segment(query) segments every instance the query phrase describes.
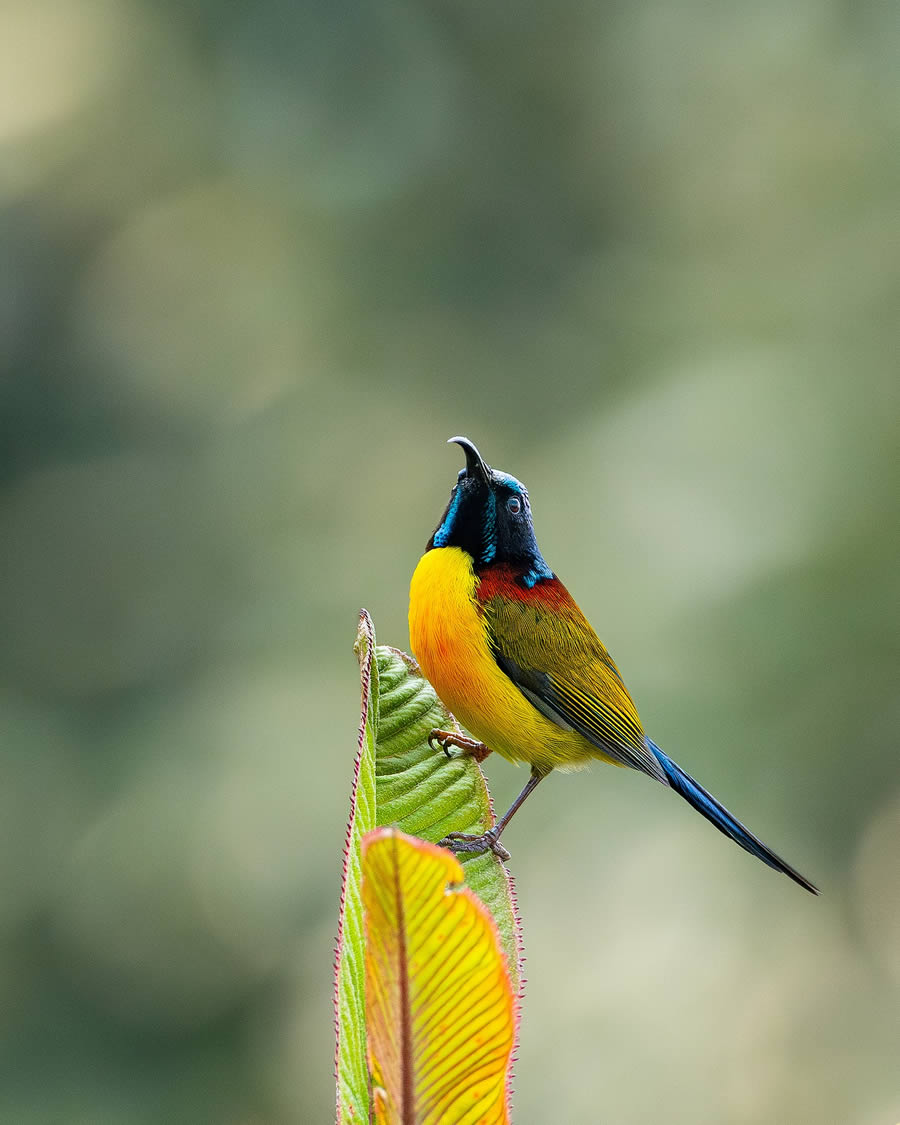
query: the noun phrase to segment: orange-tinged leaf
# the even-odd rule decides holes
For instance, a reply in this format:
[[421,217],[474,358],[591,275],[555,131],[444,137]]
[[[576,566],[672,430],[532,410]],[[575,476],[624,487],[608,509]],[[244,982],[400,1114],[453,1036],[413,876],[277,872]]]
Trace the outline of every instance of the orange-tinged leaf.
[[495,1125],[508,1122],[507,1085],[515,1031],[516,1008],[507,965],[492,917],[478,899],[463,883],[462,865],[451,852],[386,827],[368,834],[363,841],[363,902],[366,930],[366,1001],[369,1062],[376,1099],[376,1120],[384,1125]]

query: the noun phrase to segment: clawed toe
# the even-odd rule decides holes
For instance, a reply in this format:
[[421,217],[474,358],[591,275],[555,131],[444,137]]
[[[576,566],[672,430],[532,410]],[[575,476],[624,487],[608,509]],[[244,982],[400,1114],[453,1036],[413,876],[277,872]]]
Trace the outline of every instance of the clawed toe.
[[491,846],[491,850],[495,856],[503,862],[507,862],[512,858],[509,852],[499,841],[495,840]]
[[483,743],[453,731],[447,731],[436,727],[428,735],[427,742],[432,749],[441,749],[449,759],[455,756],[450,753],[450,747],[457,747],[461,752],[460,756],[466,756],[474,758],[479,764],[491,753],[490,749]]
[[429,734],[427,740],[429,747],[433,750],[442,750],[449,760],[454,756],[450,753],[453,737],[452,733],[438,729],[434,729]]
[[439,845],[447,848],[455,853],[481,853],[490,851],[504,862],[510,860],[510,853],[499,841],[493,831],[491,830],[483,834],[479,835],[454,832],[439,841]]

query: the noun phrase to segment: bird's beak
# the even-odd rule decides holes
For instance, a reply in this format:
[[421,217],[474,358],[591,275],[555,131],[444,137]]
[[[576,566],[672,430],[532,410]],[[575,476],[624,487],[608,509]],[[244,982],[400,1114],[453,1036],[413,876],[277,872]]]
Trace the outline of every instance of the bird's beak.
[[480,480],[486,484],[490,484],[490,468],[484,461],[475,445],[467,438],[463,436],[455,436],[448,440],[448,444],[455,443],[461,446],[465,453],[466,459],[466,468],[469,476]]

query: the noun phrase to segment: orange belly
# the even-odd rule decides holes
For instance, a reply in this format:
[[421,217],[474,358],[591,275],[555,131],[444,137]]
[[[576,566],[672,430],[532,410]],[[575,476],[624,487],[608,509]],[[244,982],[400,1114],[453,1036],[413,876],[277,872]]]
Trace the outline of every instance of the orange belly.
[[446,706],[471,734],[510,761],[527,761],[542,771],[579,767],[599,752],[578,733],[559,727],[535,708],[498,666],[490,648],[490,639],[475,597],[477,582],[470,556],[457,547],[432,548],[421,559],[413,575],[410,591],[409,622],[411,649],[423,671]]

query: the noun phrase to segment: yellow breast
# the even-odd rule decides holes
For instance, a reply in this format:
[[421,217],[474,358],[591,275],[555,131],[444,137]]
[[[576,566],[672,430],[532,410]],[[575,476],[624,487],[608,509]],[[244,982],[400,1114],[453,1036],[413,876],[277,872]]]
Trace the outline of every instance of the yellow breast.
[[412,653],[443,702],[466,729],[492,749],[512,761],[528,761],[541,769],[570,768],[583,763],[596,752],[581,736],[561,728],[538,711],[500,669],[493,656],[485,622],[478,609],[475,594],[478,579],[473,570],[471,556],[457,547],[430,549],[419,562],[410,584],[409,627]]

